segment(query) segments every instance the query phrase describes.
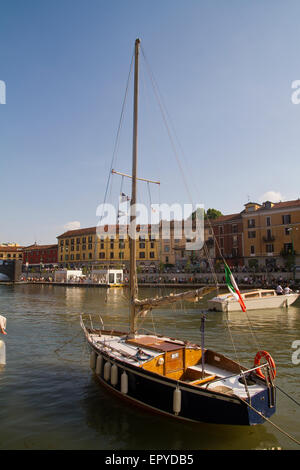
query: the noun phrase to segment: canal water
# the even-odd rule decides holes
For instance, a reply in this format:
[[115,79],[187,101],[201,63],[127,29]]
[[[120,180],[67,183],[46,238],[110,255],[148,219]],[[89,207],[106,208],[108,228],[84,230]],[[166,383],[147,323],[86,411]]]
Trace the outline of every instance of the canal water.
[[[25,449],[140,450],[273,449],[298,449],[298,445],[269,423],[253,427],[193,424],[152,414],[121,401],[100,386],[89,368],[89,355],[79,323],[79,314],[85,314],[95,325],[101,316],[105,326],[127,330],[128,320],[128,289],[114,289],[54,286],[48,285],[0,285],[0,313],[7,318],[7,336],[0,338],[6,342],[6,365],[0,367],[0,449]],[[264,349],[270,352],[277,366],[277,385],[299,403],[300,399],[299,379],[300,367],[291,358],[300,358],[292,347],[294,341],[300,341],[300,303],[287,309],[276,309],[248,312],[248,317],[241,312],[230,314],[228,321],[223,313],[207,312],[205,324],[205,346],[238,360],[246,366],[252,366],[257,349]],[[206,304],[204,300],[200,305],[183,304],[178,307],[157,310],[144,321],[143,328],[183,339],[190,339],[200,344],[201,340],[200,327],[201,309],[205,309]],[[277,402],[277,413],[270,419],[279,427],[300,441],[300,407],[283,393],[278,391]],[[158,289],[140,288],[140,297],[166,294]]]

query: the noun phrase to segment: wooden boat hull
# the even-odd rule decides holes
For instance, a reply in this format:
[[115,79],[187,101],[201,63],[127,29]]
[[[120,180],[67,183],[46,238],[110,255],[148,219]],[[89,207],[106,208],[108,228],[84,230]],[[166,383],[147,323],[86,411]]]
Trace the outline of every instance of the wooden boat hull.
[[[109,389],[134,404],[145,407],[151,411],[160,413],[180,419],[196,422],[203,422],[219,424],[242,425],[253,425],[263,423],[265,419],[247,405],[246,400],[234,396],[230,396],[204,389],[197,389],[191,385],[183,383],[178,384],[175,380],[155,374],[142,368],[126,364],[113,358],[108,354],[102,352],[103,364],[101,370],[94,371],[98,380]],[[266,417],[270,417],[275,411],[275,406],[269,406],[269,399],[267,389],[251,399],[251,405]],[[104,366],[107,361],[116,365],[118,370],[116,384],[112,384],[111,378],[105,378]],[[179,387],[181,394],[180,412],[175,413],[173,408],[174,390]],[[122,393],[121,377],[124,372],[128,375],[128,387],[126,393]],[[98,356],[100,352],[92,348]]]

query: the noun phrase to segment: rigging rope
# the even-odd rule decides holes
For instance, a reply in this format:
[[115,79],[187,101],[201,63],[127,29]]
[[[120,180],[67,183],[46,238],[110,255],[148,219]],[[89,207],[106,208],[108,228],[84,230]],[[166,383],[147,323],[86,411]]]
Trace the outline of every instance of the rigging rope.
[[141,45],[142,53],[146,64],[150,80],[151,81],[154,93],[161,111],[163,120],[166,127],[167,131],[176,160],[183,179],[186,190],[191,202],[193,202],[193,198],[192,198],[182,166],[177,152],[172,134],[166,118],[167,113],[159,92],[159,90],[153,74],[151,70],[143,49]]
[[277,385],[276,384],[276,388],[279,388],[277,389],[289,398],[296,404],[299,406],[300,406],[300,403],[298,402],[286,392]]
[[[104,204],[106,203],[109,186],[111,178],[112,171],[116,157],[117,150],[119,142],[120,133],[123,121],[124,116],[125,106],[127,100],[128,90],[133,67],[134,53],[132,56],[129,73],[128,75],[125,93],[122,105],[121,113],[118,126],[114,147],[109,173],[107,182],[104,197]],[[101,219],[103,215],[104,214],[102,214]]]
[[[255,334],[253,326],[248,314],[247,309],[246,312],[244,312],[248,322],[249,330],[253,339],[253,341],[258,349],[259,350],[261,350],[262,349],[258,342],[258,340]],[[223,255],[216,237],[211,223],[210,218],[207,218],[208,223],[211,230],[214,241],[219,253],[219,254],[223,261],[224,265],[227,265],[227,263]],[[229,328],[229,321],[227,318],[228,326]]]
[[246,401],[245,400],[246,405],[260,416],[270,424],[283,434],[285,435],[294,442],[300,446],[300,442],[295,438],[288,433],[282,429],[268,418],[264,416],[261,412],[257,410],[251,405]]

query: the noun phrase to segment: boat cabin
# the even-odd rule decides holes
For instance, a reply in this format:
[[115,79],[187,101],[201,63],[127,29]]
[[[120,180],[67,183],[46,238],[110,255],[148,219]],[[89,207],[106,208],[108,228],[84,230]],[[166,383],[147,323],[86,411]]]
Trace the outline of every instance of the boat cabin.
[[240,371],[233,362],[224,357],[209,350],[204,350],[204,357],[205,371],[202,370],[202,350],[199,346],[176,341],[169,341],[166,339],[149,336],[140,336],[136,338],[126,340],[127,344],[138,346],[144,349],[141,353],[141,359],[143,359],[143,351],[145,354],[145,348],[150,351],[154,351],[159,354],[142,364],[142,368],[166,377],[185,382],[191,385],[201,386],[221,377],[217,375],[221,365],[223,370],[234,371],[238,373]]

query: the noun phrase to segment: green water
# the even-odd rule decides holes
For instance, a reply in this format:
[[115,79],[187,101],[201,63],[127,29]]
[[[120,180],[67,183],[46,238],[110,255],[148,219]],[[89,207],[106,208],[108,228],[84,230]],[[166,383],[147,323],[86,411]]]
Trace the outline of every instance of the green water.
[[[0,449],[50,449],[153,450],[168,449],[172,450],[227,449],[296,449],[300,447],[268,423],[253,427],[239,427],[189,423],[152,414],[121,401],[100,386],[89,369],[89,355],[79,323],[79,315],[83,313],[89,315],[95,325],[101,314],[105,326],[126,330],[128,322],[128,291],[124,289],[111,289],[31,285],[2,286],[0,288],[0,313],[7,318],[7,336],[0,338],[6,342],[6,366],[0,366]],[[248,317],[241,312],[230,314],[229,323],[236,350],[232,344],[224,314],[213,312],[207,314],[205,346],[238,360],[246,366],[252,366],[256,351],[261,348],[271,352],[277,367],[277,384],[300,403],[299,383],[300,365],[292,363],[292,343],[300,338],[300,303],[287,309],[277,309],[248,312]],[[182,309],[173,308],[157,310],[144,321],[143,327],[163,334],[200,343],[200,310],[207,306],[203,300],[199,306],[179,305]],[[300,407],[278,391],[277,412],[271,419],[274,423],[300,441],[299,421]],[[168,292],[144,288],[139,291],[141,298]]]

